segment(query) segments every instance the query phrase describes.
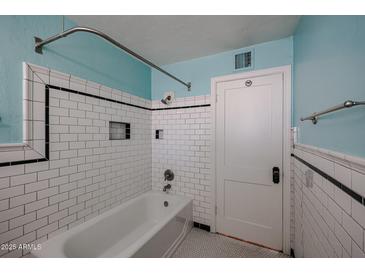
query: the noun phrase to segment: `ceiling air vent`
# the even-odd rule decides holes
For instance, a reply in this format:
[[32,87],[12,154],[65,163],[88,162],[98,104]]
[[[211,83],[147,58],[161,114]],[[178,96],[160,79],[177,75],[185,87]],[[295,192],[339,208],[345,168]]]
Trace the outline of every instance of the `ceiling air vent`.
[[234,56],[234,62],[235,70],[239,70],[251,68],[252,66],[252,50],[249,50],[251,51],[236,53]]

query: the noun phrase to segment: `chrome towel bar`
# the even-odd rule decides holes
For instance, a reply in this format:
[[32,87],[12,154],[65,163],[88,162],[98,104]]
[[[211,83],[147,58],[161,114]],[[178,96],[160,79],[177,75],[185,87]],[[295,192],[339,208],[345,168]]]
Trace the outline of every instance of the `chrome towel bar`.
[[311,120],[313,124],[317,124],[318,120],[319,117],[328,113],[329,113],[346,108],[350,108],[355,106],[364,105],[365,105],[365,101],[356,101],[348,100],[343,103],[327,109],[323,111],[320,112],[316,112],[309,116],[308,117],[300,118],[301,121],[310,120]]
[[60,33],[50,37],[44,40],[38,37],[34,37],[35,39],[35,52],[42,54],[43,52],[42,50],[44,46],[57,40],[65,37],[73,33],[78,32],[86,32],[94,34],[108,41],[117,47],[121,49],[134,57],[139,60],[153,68],[163,73],[178,82],[186,86],[189,92],[191,89],[191,82],[185,82],[173,75],[156,65],[150,61],[141,56],[115,40],[106,34],[98,30],[86,27],[74,27]]

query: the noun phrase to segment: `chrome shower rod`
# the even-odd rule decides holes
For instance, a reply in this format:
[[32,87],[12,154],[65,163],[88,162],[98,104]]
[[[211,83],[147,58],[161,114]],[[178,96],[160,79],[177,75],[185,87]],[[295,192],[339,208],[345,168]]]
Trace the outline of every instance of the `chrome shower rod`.
[[50,37],[44,40],[38,37],[34,37],[35,39],[35,51],[40,54],[43,54],[43,46],[44,46],[62,38],[66,37],[71,34],[77,32],[86,32],[94,34],[108,41],[117,47],[121,49],[139,60],[151,67],[159,71],[187,87],[188,91],[192,90],[191,89],[191,82],[185,82],[173,75],[156,65],[150,61],[141,56],[115,40],[106,34],[98,30],[86,27],[74,27],[60,33]]
[[316,112],[309,116],[308,117],[300,118],[301,121],[310,120],[311,120],[313,124],[316,124],[318,121],[319,116],[325,115],[325,114],[340,110],[346,108],[350,108],[355,106],[364,105],[365,105],[365,101],[356,101],[348,100],[343,103],[330,108],[320,112]]

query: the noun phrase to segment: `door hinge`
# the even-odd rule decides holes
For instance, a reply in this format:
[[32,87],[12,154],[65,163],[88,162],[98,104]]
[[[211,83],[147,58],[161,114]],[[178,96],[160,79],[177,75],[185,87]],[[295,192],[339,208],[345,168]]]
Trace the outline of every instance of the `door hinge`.
[[217,210],[218,210],[216,205],[215,208],[215,215],[217,215]]

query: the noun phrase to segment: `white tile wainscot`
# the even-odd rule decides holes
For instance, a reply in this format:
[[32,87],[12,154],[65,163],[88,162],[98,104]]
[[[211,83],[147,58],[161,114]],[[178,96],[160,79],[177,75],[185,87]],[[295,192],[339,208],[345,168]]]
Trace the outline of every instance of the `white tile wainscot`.
[[[1,257],[20,257],[28,254],[30,250],[7,250],[4,244],[14,244],[40,242],[98,215],[127,200],[151,189],[152,160],[151,121],[151,111],[69,92],[50,88],[49,93],[49,104],[50,142],[49,161],[0,167],[0,244],[4,247],[0,252]],[[136,97],[124,92],[116,90],[62,73],[41,67],[30,65],[31,70],[27,70],[26,80],[38,86],[37,92],[45,91],[45,84],[57,85],[66,88],[72,88],[90,94],[125,102],[144,107],[151,108],[151,101]],[[109,121],[127,122],[131,124],[131,140],[109,140]]]
[[[165,183],[163,175],[166,169],[171,169],[175,175],[175,179],[171,182],[172,186],[172,193],[183,195],[193,198],[193,221],[208,225],[212,225],[211,206],[211,154],[210,150],[211,140],[211,108],[208,106],[200,106],[202,107],[155,110],[152,113],[152,178],[153,189],[161,189]],[[197,96],[195,97],[179,98],[169,107],[196,106],[210,104],[210,96]],[[157,100],[152,102],[153,108],[170,108]],[[155,131],[158,129],[163,129],[164,135],[163,139],[155,139]]]
[[[364,247],[365,219],[365,206],[353,198],[344,191],[316,172],[313,172],[313,184],[306,185],[306,175],[311,169],[306,165],[297,159],[293,159],[294,209],[294,221],[295,225],[294,239],[294,249],[296,257],[365,257]],[[357,158],[334,152],[305,145],[295,144],[294,155],[295,155],[339,181],[340,183],[364,197],[365,173],[364,159]]]

